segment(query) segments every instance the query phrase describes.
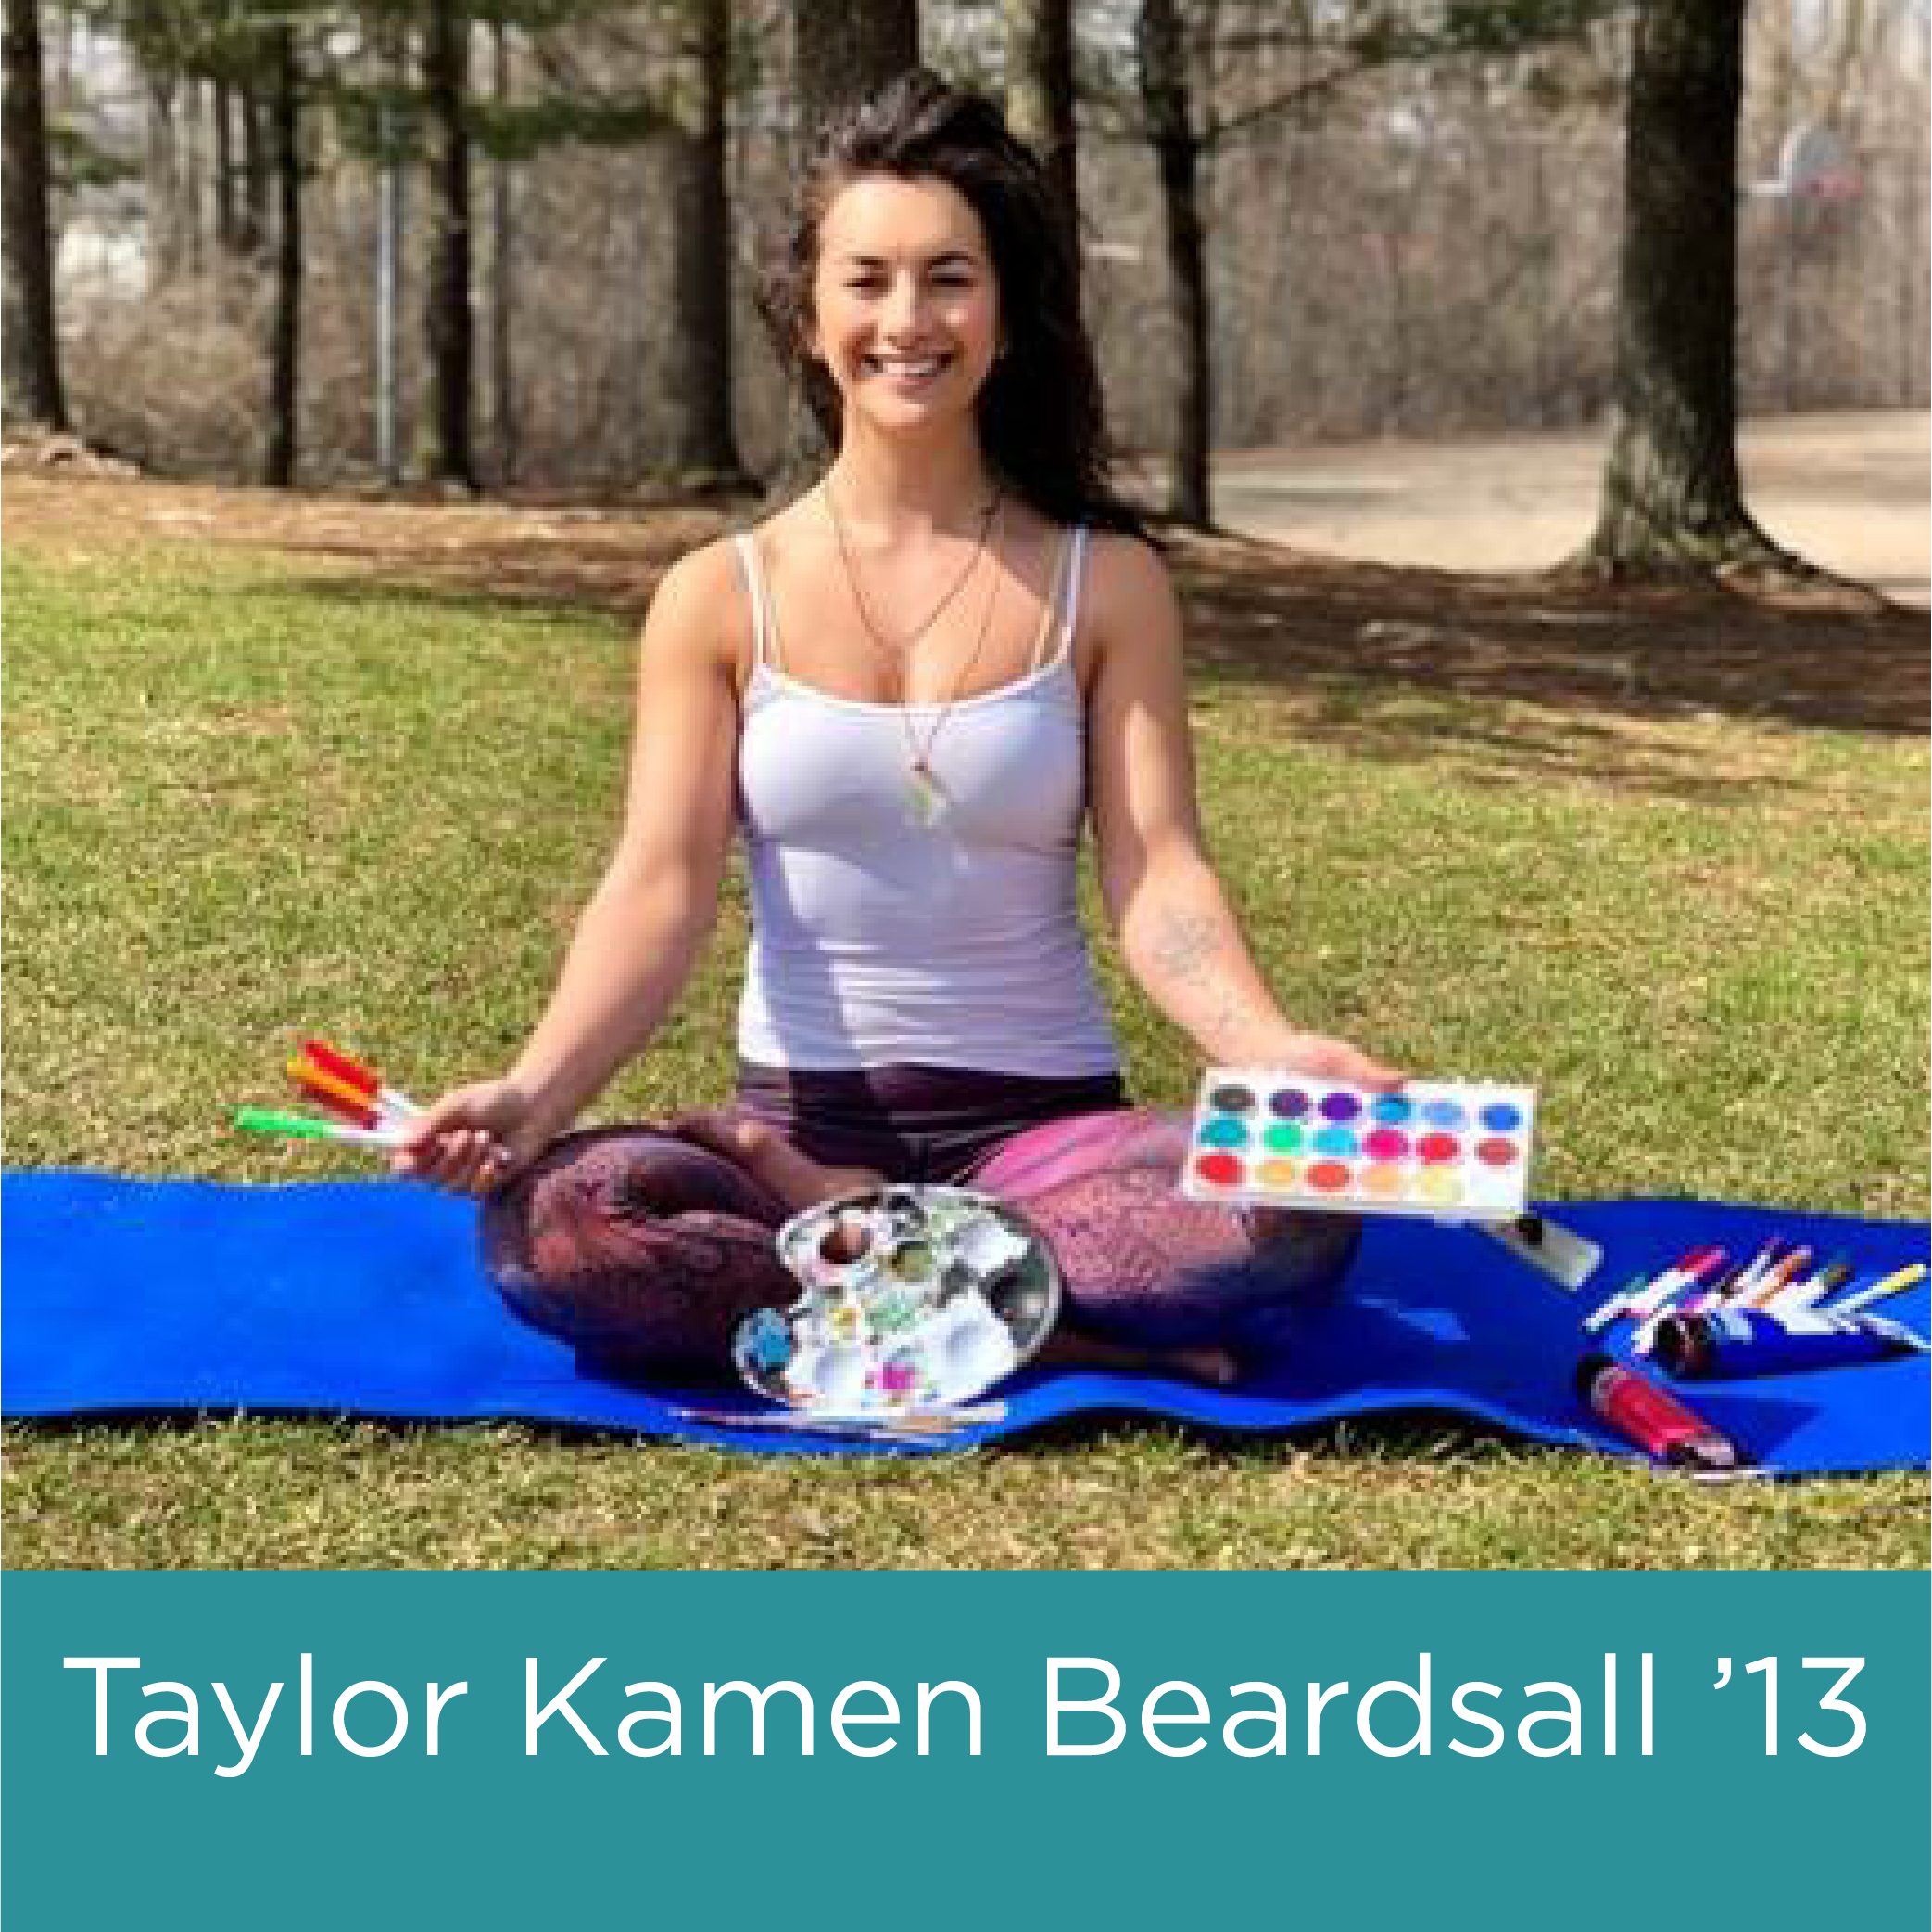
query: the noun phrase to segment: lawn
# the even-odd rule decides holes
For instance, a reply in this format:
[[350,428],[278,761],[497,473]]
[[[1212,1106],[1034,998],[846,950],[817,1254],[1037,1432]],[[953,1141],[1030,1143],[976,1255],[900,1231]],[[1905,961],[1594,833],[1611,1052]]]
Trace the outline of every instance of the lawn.
[[[1927,1212],[1927,779],[1923,625],[1903,615],[1326,566],[1231,539],[1176,549],[1193,627],[1203,791],[1217,853],[1285,1004],[1418,1070],[1532,1081],[1541,1089],[1537,1193],[1550,1198],[1676,1193],[1897,1217]],[[10,481],[6,565],[5,1159],[263,1181],[367,1172],[348,1154],[239,1140],[223,1124],[236,1100],[278,1097],[280,1058],[304,1032],[352,1042],[419,1093],[500,1066],[532,1019],[615,827],[636,617],[663,561],[712,524],[708,514],[365,504],[137,484]],[[970,1454],[856,1462],[751,1456],[513,1427],[420,1429],[228,1417],[6,1432],[6,1556],[13,1567],[493,1566],[1889,1567],[1926,1563],[1926,1484],[1916,1475],[1709,1488],[1420,1419],[1237,1443],[1149,1425],[1061,1429]],[[744,902],[733,879],[713,948],[670,1024],[599,1112],[648,1115],[726,1085]],[[1179,1103],[1194,1081],[1187,1048],[1122,981],[1105,956],[1140,1094]]]

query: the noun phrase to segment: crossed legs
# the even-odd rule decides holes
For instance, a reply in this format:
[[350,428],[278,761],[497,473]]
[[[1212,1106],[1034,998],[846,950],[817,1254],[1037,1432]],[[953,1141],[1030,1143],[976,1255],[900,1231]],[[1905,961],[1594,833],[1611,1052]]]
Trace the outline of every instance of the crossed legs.
[[[819,1165],[770,1126],[728,1107],[686,1117],[670,1131],[639,1127],[586,1130],[562,1138],[531,1168],[484,1204],[485,1264],[513,1311],[574,1346],[591,1370],[618,1377],[730,1378],[730,1335],[751,1308],[789,1306],[799,1288],[774,1251],[772,1234],[790,1214],[822,1200],[880,1184],[873,1169]],[[1051,1244],[1067,1284],[1067,1314],[1040,1359],[1115,1370],[1157,1370],[1223,1385],[1238,1373],[1231,1339],[1246,1313],[1332,1284],[1354,1249],[1354,1224],[1336,1217],[1255,1213],[1182,1202],[1173,1191],[1187,1131],[1181,1117],[1135,1110],[1069,1118],[1016,1134],[966,1177],[967,1184],[1013,1201]]]

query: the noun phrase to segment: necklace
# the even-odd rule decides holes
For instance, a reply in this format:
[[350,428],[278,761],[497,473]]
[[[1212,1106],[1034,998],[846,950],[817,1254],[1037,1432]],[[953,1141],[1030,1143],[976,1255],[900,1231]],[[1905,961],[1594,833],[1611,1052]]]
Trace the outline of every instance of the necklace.
[[820,485],[852,600],[870,642],[896,676],[900,716],[908,755],[906,785],[908,810],[915,824],[929,828],[943,815],[947,796],[930,763],[932,750],[983,647],[997,598],[1000,578],[995,571],[973,645],[922,744],[912,723],[910,708],[904,703],[906,660],[911,650],[955,601],[984,557],[1004,501],[997,488],[982,511],[976,541],[965,565],[919,624],[895,647],[884,635],[865,600],[851,543],[827,477]]
[[904,659],[957,599],[979,564],[1002,500],[996,489],[981,513],[974,547],[966,562],[937,602],[897,647],[885,636],[865,597],[849,536],[827,477],[820,486],[835,537],[848,587],[865,631],[884,662],[900,676],[899,696],[903,697]]
[[[934,747],[985,644],[1001,587],[999,572],[993,569],[973,644],[921,745],[913,725],[910,708],[902,706],[900,715],[908,751],[907,806],[914,822],[925,829],[934,827],[943,815],[949,800],[930,760]],[[997,543],[991,547],[996,561]]]

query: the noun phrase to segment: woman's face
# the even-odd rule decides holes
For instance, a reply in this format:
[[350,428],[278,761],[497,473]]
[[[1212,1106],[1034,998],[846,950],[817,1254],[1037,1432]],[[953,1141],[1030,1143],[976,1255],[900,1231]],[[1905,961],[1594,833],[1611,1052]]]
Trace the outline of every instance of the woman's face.
[[820,224],[808,346],[827,367],[841,397],[848,423],[856,416],[884,431],[927,428],[952,417],[969,415],[1000,347],[999,292],[983,228],[971,205],[951,185],[935,178],[867,175],[850,183],[834,196]]

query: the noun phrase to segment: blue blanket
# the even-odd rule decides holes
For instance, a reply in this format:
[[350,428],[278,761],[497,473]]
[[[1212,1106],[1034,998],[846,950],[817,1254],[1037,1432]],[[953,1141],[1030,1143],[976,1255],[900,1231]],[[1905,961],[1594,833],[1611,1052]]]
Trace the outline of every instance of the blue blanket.
[[[511,1419],[611,1427],[772,1449],[850,1452],[852,1442],[692,1423],[676,1413],[685,1405],[759,1407],[751,1395],[617,1385],[579,1372],[571,1352],[509,1318],[478,1269],[473,1207],[428,1190],[385,1181],[266,1186],[138,1180],[90,1172],[16,1170],[0,1179],[0,1261],[4,1261],[4,1412],[13,1418],[239,1409],[413,1419]],[[1374,1412],[1444,1411],[1547,1442],[1635,1453],[1575,1398],[1572,1370],[1588,1346],[1579,1318],[1630,1276],[1707,1243],[1743,1253],[1774,1232],[1850,1257],[1864,1279],[1927,1255],[1926,1227],[1673,1199],[1563,1204],[1559,1219],[1606,1248],[1598,1276],[1573,1296],[1557,1289],[1482,1233],[1421,1220],[1374,1219],[1337,1301],[1275,1320],[1250,1379],[1231,1392],[1143,1376],[1029,1370],[1006,1387],[1007,1415],[952,1441],[991,1438],[1084,1411],[1142,1411],[1228,1430],[1276,1431]],[[1916,1468],[1927,1463],[1927,1357],[1686,1388],[1679,1394],[1765,1468],[1785,1472]],[[1884,1304],[1884,1310],[1926,1330],[1925,1282]]]

